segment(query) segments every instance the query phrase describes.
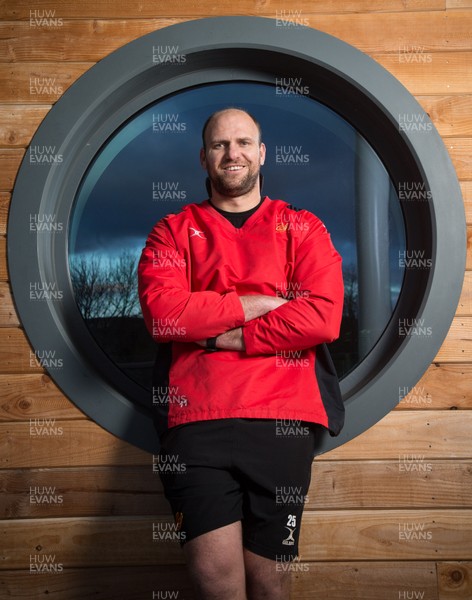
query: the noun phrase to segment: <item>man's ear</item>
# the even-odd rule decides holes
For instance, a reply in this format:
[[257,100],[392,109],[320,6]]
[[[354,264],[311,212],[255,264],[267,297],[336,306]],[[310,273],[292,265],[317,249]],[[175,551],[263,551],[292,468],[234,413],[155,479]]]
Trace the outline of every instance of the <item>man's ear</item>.
[[202,168],[206,170],[206,156],[205,149],[202,147],[200,150],[200,163],[202,167]]
[[264,143],[261,143],[260,146],[260,164],[261,166],[264,164],[266,155],[266,147]]

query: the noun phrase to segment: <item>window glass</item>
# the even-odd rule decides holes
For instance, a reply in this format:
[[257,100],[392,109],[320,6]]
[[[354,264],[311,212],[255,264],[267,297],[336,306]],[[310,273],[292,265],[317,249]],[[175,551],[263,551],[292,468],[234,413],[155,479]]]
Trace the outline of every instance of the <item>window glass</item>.
[[300,209],[310,210],[324,221],[343,260],[345,291],[344,315],[341,336],[330,348],[340,377],[352,370],[372,349],[388,323],[400,293],[404,270],[401,259],[405,246],[404,222],[398,197],[383,165],[373,150],[352,126],[335,112],[296,89],[251,82],[224,82],[185,90],[159,101],[133,117],[106,142],[85,175],[75,201],[69,234],[69,263],[72,286],[80,312],[97,343],[131,379],[150,389],[155,346],[144,326],[137,294],[137,263],[147,236],[157,220],[191,202],[200,202],[206,198],[205,174],[199,163],[202,124],[212,112],[226,106],[240,106],[250,111],[261,124],[268,155],[262,171],[264,177],[263,193],[274,199],[280,198]]

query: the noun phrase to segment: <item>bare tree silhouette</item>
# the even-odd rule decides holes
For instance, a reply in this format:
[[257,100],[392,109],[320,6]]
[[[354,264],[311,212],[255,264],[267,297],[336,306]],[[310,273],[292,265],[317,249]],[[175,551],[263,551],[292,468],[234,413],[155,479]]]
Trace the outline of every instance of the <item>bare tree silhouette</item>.
[[123,317],[139,316],[139,300],[137,290],[137,257],[131,250],[124,250],[118,257],[106,259],[96,254],[88,255],[73,255],[70,260],[70,275],[76,301],[84,320]]

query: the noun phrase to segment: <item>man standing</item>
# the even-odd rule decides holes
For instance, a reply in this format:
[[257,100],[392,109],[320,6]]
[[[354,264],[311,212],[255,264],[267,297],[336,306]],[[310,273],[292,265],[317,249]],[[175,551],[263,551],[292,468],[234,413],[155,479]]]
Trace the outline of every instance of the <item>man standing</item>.
[[335,376],[323,345],[339,336],[343,297],[341,261],[322,222],[307,211],[298,211],[283,201],[261,197],[260,172],[266,153],[257,121],[243,109],[228,108],[212,114],[204,125],[200,161],[209,178],[209,199],[199,204],[191,204],[159,221],[149,236],[139,264],[139,290],[144,319],[159,347],[153,389],[166,390],[165,401],[156,402],[156,424],[161,440],[160,460],[182,464],[184,469],[160,473],[164,489],[181,532],[185,555],[198,598],[209,600],[286,600],[289,596],[289,569],[279,568],[297,556],[303,501],[309,487],[316,437],[324,426],[337,436],[343,424],[344,409],[331,384]]

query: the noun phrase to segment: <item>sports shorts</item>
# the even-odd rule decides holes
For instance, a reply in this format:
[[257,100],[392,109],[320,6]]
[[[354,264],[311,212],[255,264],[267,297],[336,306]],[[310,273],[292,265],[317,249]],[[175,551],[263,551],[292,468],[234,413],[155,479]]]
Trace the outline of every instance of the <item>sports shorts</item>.
[[315,441],[323,427],[315,424],[299,421],[231,418],[196,422],[173,427],[162,436],[158,462],[158,469],[165,495],[171,506],[181,545],[200,535],[241,520],[244,547],[261,556],[281,562],[293,560],[297,556],[301,521],[311,477],[311,468],[315,450]]

